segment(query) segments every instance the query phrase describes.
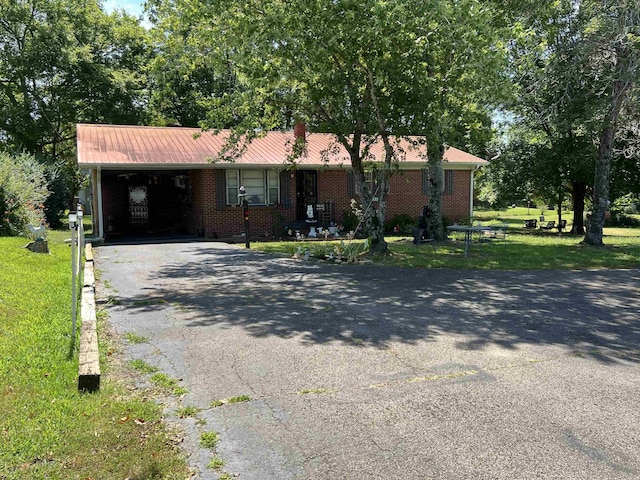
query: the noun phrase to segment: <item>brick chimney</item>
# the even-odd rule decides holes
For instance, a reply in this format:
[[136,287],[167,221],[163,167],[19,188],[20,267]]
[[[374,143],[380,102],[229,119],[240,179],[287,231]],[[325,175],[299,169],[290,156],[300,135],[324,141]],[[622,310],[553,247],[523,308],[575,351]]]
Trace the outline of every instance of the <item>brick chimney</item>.
[[298,122],[294,127],[294,136],[296,143],[301,142],[307,143],[306,142],[306,124],[303,122]]
[[295,137],[294,146],[294,151],[298,155],[307,156],[306,133],[306,124],[303,122],[297,122],[294,127],[294,139]]

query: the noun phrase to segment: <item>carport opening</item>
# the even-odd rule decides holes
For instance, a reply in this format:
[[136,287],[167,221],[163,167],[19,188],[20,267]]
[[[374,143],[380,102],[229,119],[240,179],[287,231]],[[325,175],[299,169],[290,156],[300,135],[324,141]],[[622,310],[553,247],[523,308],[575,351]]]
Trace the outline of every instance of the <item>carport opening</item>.
[[106,239],[113,239],[135,236],[189,234],[189,217],[191,210],[191,188],[188,171],[170,170],[172,171],[102,171],[102,188]]

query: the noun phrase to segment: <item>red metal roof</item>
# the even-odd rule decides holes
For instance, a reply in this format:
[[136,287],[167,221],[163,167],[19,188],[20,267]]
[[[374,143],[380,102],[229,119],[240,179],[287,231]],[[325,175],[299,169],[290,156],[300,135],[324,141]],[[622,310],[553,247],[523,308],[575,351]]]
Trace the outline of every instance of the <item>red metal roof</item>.
[[[220,155],[230,131],[223,131],[217,135],[196,128],[77,124],[78,163],[80,167],[98,166],[105,167],[150,167],[191,168],[209,166]],[[253,140],[246,150],[232,164],[243,166],[281,166],[286,162],[295,139],[293,132],[274,132],[267,133],[264,137]],[[301,166],[350,166],[349,155],[341,145],[336,145],[335,138],[332,134],[308,133],[306,137],[306,154],[295,162]],[[487,161],[450,146],[443,157],[446,162],[468,166],[485,165]],[[425,146],[414,147],[408,140],[401,140],[400,147],[405,151],[401,163],[425,163]],[[383,142],[379,142],[371,148],[372,160],[384,160]],[[418,142],[419,136],[409,139]]]

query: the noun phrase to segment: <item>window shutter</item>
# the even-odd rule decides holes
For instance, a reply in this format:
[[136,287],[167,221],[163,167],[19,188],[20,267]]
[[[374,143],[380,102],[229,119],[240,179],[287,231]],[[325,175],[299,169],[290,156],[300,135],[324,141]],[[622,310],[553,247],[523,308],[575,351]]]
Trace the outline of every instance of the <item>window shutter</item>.
[[354,175],[352,171],[348,171],[347,174],[347,194],[349,198],[353,198],[356,196],[355,191],[355,179]]
[[226,175],[225,170],[220,170],[215,170],[215,182],[216,194],[217,210],[221,211],[226,209]]
[[291,208],[291,173],[287,170],[280,172],[280,179],[279,177],[280,185],[280,201],[281,205],[285,208]]

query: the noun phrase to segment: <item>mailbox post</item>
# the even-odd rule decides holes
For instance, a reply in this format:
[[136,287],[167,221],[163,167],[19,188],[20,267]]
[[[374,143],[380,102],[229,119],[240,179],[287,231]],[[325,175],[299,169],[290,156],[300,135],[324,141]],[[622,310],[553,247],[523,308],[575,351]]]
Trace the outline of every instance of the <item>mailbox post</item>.
[[250,248],[249,227],[249,204],[246,198],[246,190],[244,186],[240,186],[238,196],[242,207],[243,215],[243,219],[245,242],[245,246],[248,250]]

